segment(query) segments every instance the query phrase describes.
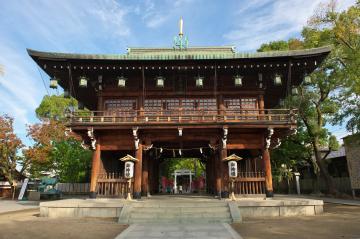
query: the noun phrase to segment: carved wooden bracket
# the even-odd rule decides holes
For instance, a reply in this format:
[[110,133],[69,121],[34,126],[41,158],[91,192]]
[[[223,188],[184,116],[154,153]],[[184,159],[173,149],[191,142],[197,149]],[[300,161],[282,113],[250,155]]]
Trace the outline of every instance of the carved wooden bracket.
[[268,149],[270,148],[271,142],[271,138],[274,133],[274,129],[272,128],[268,128],[268,134],[265,140],[266,142],[265,148]]
[[87,134],[91,141],[91,147],[94,151],[96,148],[96,141],[94,133],[94,129],[92,128],[88,128]]
[[180,136],[182,136],[183,130],[182,128],[178,128],[179,137]]
[[140,139],[138,137],[138,127],[134,127],[132,130],[134,138],[135,148],[137,150],[139,149],[139,145]]
[[226,149],[227,145],[227,138],[228,132],[228,128],[224,127],[223,130],[223,136],[221,140],[222,140],[222,143],[223,149]]

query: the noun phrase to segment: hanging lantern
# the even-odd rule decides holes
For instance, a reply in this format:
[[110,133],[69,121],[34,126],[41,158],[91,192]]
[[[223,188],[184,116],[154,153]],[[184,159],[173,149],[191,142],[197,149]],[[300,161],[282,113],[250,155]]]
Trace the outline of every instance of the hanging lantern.
[[274,85],[278,86],[282,85],[282,79],[280,75],[278,74],[276,74],[274,78]]
[[84,76],[81,76],[79,79],[79,87],[84,88],[88,87],[87,86],[88,79]]
[[70,94],[68,90],[64,90],[64,98],[70,98]]
[[164,86],[164,84],[165,78],[161,76],[157,76],[159,77],[156,77],[156,86],[160,88],[163,88]]
[[280,99],[279,101],[279,105],[280,107],[284,107],[285,105],[285,100],[284,99]]
[[237,76],[234,76],[234,85],[239,87],[243,85],[243,80],[242,82],[243,78],[243,77],[239,75],[235,75]]
[[309,75],[305,75],[304,78],[304,83],[306,84],[310,84],[311,82],[311,76]]
[[121,76],[117,78],[117,82],[118,80],[117,85],[119,88],[123,88],[127,86],[126,85],[127,78],[123,77],[125,76]]
[[78,104],[78,109],[83,110],[84,108],[84,104],[83,103],[79,101]]
[[58,79],[55,77],[54,77],[50,79],[50,88],[55,89],[58,87]]
[[292,91],[292,95],[298,95],[298,88],[297,87],[293,87],[291,93]]
[[203,87],[203,82],[204,84],[203,80],[204,82],[204,77],[199,76],[197,77],[196,78],[196,87]]

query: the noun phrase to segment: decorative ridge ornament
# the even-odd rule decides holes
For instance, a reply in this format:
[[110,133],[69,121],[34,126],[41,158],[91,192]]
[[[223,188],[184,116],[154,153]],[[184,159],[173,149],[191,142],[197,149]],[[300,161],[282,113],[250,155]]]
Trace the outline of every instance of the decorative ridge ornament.
[[224,161],[238,161],[244,159],[242,157],[238,156],[235,154],[231,154],[231,155],[227,157],[222,159]]
[[174,44],[173,48],[182,50],[188,48],[188,39],[183,33],[183,20],[181,16],[179,23],[179,35],[174,37]]

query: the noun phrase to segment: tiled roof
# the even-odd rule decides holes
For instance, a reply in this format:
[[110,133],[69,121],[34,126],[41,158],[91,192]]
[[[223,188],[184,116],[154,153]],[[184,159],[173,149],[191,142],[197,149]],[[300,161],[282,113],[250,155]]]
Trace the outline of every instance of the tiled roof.
[[244,53],[239,53],[235,52],[233,47],[229,46],[222,47],[191,47],[186,49],[162,48],[128,48],[128,53],[124,54],[80,54],[64,53],[48,52],[36,51],[31,49],[27,49],[29,56],[47,59],[61,60],[66,59],[100,60],[187,60],[192,59],[190,60],[234,59],[268,58],[287,57],[294,57],[309,56],[323,54],[328,54],[331,50],[331,46],[299,50],[266,52]]

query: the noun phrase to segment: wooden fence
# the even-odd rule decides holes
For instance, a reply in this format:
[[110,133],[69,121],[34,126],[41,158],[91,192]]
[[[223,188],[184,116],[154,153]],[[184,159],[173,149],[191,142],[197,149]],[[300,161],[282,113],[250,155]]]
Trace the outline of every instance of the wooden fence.
[[[290,191],[286,181],[278,182],[274,180],[273,183],[274,189],[276,193],[296,193],[296,186],[295,179],[291,179],[289,183],[290,183]],[[335,187],[339,192],[351,194],[351,190],[350,179],[347,177],[335,177],[334,179],[333,177]],[[300,179],[300,189],[301,193],[307,194],[308,193],[312,193],[316,184],[316,179],[310,178],[306,178],[308,179]],[[325,182],[323,178],[321,178],[320,181],[319,185],[320,191],[325,193],[328,192],[328,189]]]
[[[117,197],[124,198],[126,197],[129,190],[128,187],[128,179],[123,178],[121,174],[115,173],[108,173],[106,174],[99,174],[97,182],[97,192],[98,196],[109,197]],[[130,190],[131,195],[133,192],[133,180],[132,180]]]
[[57,184],[56,184],[55,188],[61,191],[62,193],[67,194],[88,194],[90,191],[90,183],[59,183]]
[[238,178],[235,179],[234,186],[234,190],[235,194],[239,194],[243,195],[248,194],[246,195],[257,194],[265,194],[265,179],[264,172],[239,172]]

